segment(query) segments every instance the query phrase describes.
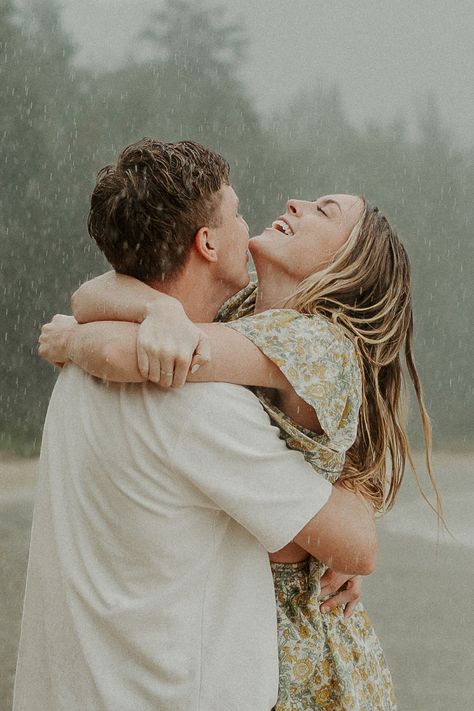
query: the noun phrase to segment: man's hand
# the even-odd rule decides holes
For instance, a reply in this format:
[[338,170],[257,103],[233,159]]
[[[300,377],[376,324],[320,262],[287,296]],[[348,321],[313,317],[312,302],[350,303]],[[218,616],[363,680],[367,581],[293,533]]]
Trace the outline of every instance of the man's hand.
[[340,606],[345,605],[344,612],[344,617],[350,617],[361,598],[361,592],[362,576],[350,576],[338,573],[328,568],[321,579],[321,586],[320,599],[326,598],[329,595],[334,595],[322,603],[320,607],[322,612],[328,612],[333,609]]
[[182,387],[186,381],[189,371],[193,372],[210,361],[210,348],[208,336],[191,321],[187,317],[180,303],[174,299],[169,299],[166,303],[162,300],[156,301],[148,307],[148,314],[138,329],[137,346],[137,357],[139,370],[143,377],[163,387]]
[[60,314],[58,314],[53,317],[52,321],[44,325],[41,330],[41,334],[38,341],[39,346],[38,352],[41,357],[50,363],[61,367],[69,360],[68,353],[70,340],[77,323],[74,317]]

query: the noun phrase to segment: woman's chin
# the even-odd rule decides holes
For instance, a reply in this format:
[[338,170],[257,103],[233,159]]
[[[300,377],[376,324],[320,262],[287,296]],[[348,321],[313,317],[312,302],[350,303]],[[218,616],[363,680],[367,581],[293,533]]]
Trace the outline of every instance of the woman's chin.
[[261,252],[267,252],[269,253],[282,246],[282,239],[285,239],[275,229],[267,228],[260,234],[253,237],[249,240],[249,250],[253,256],[255,254]]
[[250,239],[248,246],[248,250],[254,262],[264,260],[269,258],[271,251],[269,248],[268,241],[266,242],[265,236],[259,235]]
[[263,278],[267,278],[271,275],[272,279],[277,279],[279,275],[285,272],[285,267],[281,260],[269,250],[265,249],[262,244],[253,251],[251,253],[255,269],[260,279]]

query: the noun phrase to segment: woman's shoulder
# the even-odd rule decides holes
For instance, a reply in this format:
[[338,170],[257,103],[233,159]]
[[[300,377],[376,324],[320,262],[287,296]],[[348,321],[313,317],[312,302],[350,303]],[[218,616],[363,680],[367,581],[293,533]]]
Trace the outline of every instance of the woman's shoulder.
[[340,444],[346,448],[354,440],[358,409],[360,404],[361,378],[357,360],[352,342],[345,334],[343,328],[318,314],[303,314],[292,309],[273,309],[239,319],[228,324],[254,342],[281,370],[297,394],[315,409],[322,428],[331,439],[342,434],[341,429],[346,430]]
[[272,309],[255,314],[251,314],[239,319],[246,329],[260,331],[264,334],[272,334],[286,340],[290,339],[293,343],[304,342],[309,348],[308,354],[313,354],[314,349],[321,350],[329,348],[331,353],[339,352],[347,357],[355,358],[355,348],[353,343],[342,326],[329,320],[320,314],[305,314],[289,308]]

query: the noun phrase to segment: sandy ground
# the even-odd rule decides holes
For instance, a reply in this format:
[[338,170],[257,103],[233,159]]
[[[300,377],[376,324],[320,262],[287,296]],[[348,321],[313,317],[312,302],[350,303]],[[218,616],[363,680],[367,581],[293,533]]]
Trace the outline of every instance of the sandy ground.
[[[411,482],[409,474],[396,508],[380,525],[380,552],[377,570],[364,584],[364,601],[381,640],[394,678],[400,711],[465,711],[473,707],[474,691],[474,647],[472,640],[474,625],[474,547],[467,545],[473,530],[474,487],[473,483],[474,455],[456,455],[445,453],[436,456],[437,475],[445,498],[448,522],[461,543],[444,539],[437,545],[430,537],[436,538],[436,523]],[[0,460],[0,634],[0,711],[11,711],[11,698],[26,568],[36,464],[35,460]]]

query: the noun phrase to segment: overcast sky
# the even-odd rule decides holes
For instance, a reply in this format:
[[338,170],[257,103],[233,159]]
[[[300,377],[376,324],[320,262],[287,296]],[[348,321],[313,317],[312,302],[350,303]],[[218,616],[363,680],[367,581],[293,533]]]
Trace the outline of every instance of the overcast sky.
[[[430,93],[438,96],[442,114],[460,145],[474,146],[474,0],[371,0],[292,0],[214,0],[213,4],[227,7],[229,18],[240,17],[247,28],[250,41],[248,61],[240,73],[261,111],[293,101],[298,89],[324,83],[336,83],[342,88],[345,104],[354,120],[360,123],[370,117],[386,120],[403,114],[412,122],[416,104]],[[79,58],[82,63],[98,66],[115,65],[125,60],[133,47],[133,37],[143,26],[149,13],[161,6],[161,0],[60,0],[65,25],[80,46]]]

